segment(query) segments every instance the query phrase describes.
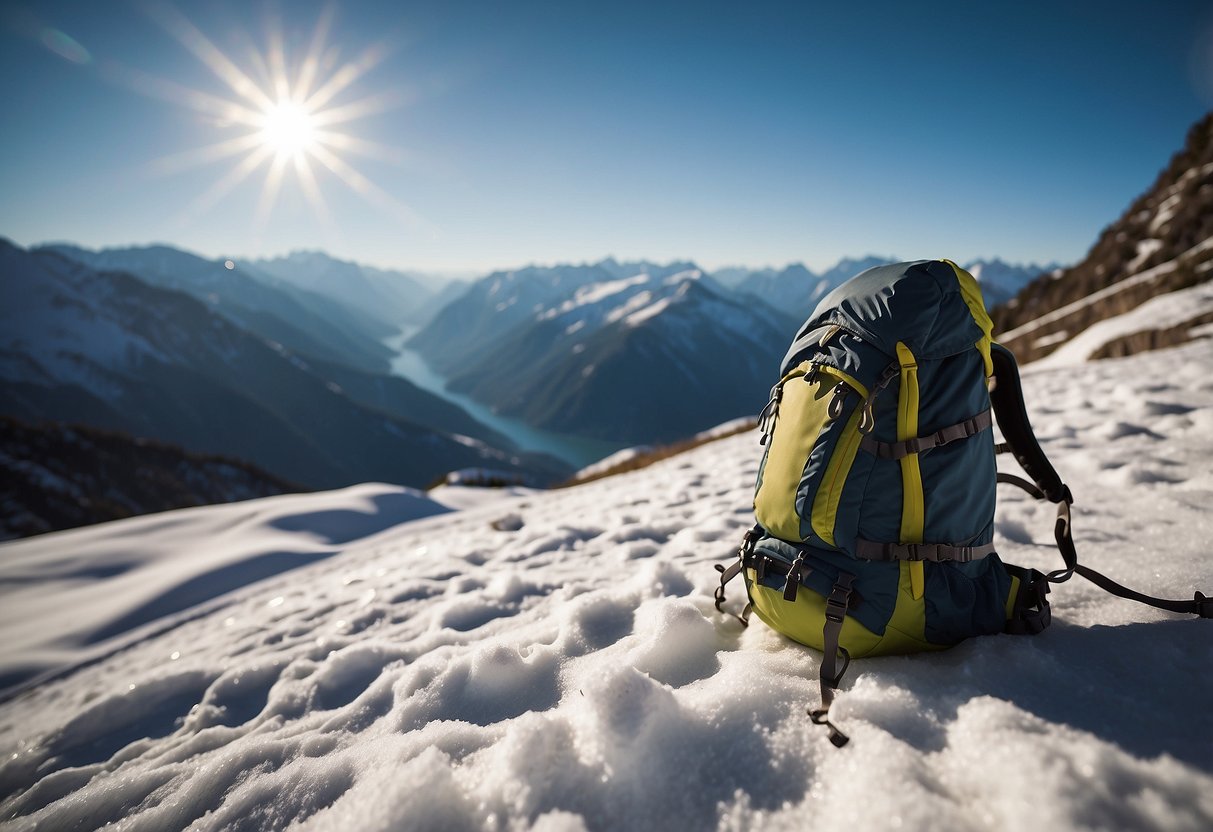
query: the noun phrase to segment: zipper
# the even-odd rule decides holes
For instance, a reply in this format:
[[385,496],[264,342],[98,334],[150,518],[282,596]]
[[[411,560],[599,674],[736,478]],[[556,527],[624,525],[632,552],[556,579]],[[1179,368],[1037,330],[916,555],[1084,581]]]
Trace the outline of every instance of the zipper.
[[862,404],[862,414],[858,429],[860,433],[866,434],[871,432],[875,425],[873,409],[877,395],[900,373],[900,363],[894,362],[884,370],[869,394]]
[[[758,416],[758,426],[761,432],[760,444],[765,446],[768,440],[773,433],[778,416],[779,405],[782,399],[783,388],[785,384],[793,380],[795,376],[791,374],[782,379],[772,388],[768,402]],[[808,382],[814,380],[822,363],[819,358],[814,358],[804,372],[803,378]]]

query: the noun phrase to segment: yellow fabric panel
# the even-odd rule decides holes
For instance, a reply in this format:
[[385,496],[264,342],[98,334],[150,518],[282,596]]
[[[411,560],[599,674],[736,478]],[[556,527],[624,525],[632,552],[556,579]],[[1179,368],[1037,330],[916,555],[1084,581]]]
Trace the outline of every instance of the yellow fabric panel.
[[962,296],[973,318],[983,333],[975,345],[982,356],[987,378],[993,375],[992,359],[990,354],[993,325],[985,306],[979,284],[972,275],[952,261],[944,259],[943,261],[951,266],[956,274]]
[[861,399],[866,399],[868,392],[867,388],[851,375],[840,369],[830,366],[821,366],[819,372],[833,376],[840,380],[844,381],[851,387],[859,393]]
[[[791,541],[801,541],[801,521],[796,512],[796,496],[808,457],[823,427],[830,419],[828,409],[836,381],[805,383],[801,380],[810,362],[803,362],[794,372],[785,377],[773,434],[770,439],[761,485],[755,496],[754,508],[758,522],[775,536]],[[847,375],[831,368],[822,368],[819,374],[845,380]]]
[[861,434],[857,427],[862,416],[862,408],[857,406],[848,420],[827,465],[822,481],[815,496],[811,512],[811,524],[814,531],[820,538],[831,546],[836,545],[833,534],[839,505],[844,487],[861,442]]
[[[922,543],[925,507],[918,454],[909,454],[901,459],[903,502],[900,535],[900,543]],[[898,441],[905,441],[916,437],[918,433],[919,392],[916,361],[910,349],[903,342],[898,342],[896,348],[901,366],[897,431]],[[922,562],[909,562],[913,597],[917,599],[922,597],[925,585],[925,580]]]
[[[876,634],[848,615],[844,620],[839,643],[855,658],[869,656],[910,653],[946,649],[946,645],[931,644],[925,640],[925,606],[923,600],[912,598],[906,562],[902,562],[898,596],[894,612],[883,635]],[[794,602],[785,601],[781,591],[756,584],[754,570],[746,569],[754,613],[768,626],[800,643],[820,650],[824,649],[823,630],[824,626],[825,598],[814,591],[802,586]]]
[[1011,584],[1008,596],[1005,603],[1005,616],[1008,621],[1012,618],[1014,607],[1020,584],[1020,580],[1017,576],[1011,575]]

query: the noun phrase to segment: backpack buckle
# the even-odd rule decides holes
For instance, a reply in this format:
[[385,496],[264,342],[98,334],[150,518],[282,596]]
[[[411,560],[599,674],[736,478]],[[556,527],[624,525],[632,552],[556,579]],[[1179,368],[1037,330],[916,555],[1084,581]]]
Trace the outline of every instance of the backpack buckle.
[[1194,598],[1197,604],[1197,615],[1202,618],[1213,618],[1213,598],[1206,596],[1201,591],[1196,591]]
[[839,580],[834,584],[831,594],[826,600],[825,607],[825,618],[838,624],[844,621],[852,591],[850,585],[853,576],[847,575],[845,583],[841,574]]

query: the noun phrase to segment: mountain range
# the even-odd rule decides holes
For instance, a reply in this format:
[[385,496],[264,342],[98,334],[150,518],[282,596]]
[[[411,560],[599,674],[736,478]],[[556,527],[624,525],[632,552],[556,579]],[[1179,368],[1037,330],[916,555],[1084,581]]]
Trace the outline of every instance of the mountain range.
[[458,408],[398,378],[372,375],[349,365],[315,360],[236,324],[208,304],[184,292],[150,284],[125,271],[98,271],[51,248],[27,251],[0,240],[0,324],[0,383],[5,415],[32,422],[71,421],[175,443],[194,451],[233,455],[256,463],[275,475],[316,489],[372,480],[423,486],[454,468],[489,465],[508,470],[528,470],[543,480],[568,473],[563,463],[496,447],[473,436],[494,434]]
[[[521,453],[503,436],[450,401],[463,394],[533,427],[621,444],[669,442],[759,409],[790,335],[822,295],[858,271],[892,260],[884,257],[850,258],[819,274],[798,262],[779,269],[725,268],[711,274],[688,260],[664,264],[614,261],[501,270],[467,284],[440,285],[426,275],[380,270],[309,251],[252,262],[209,260],[165,246],[92,251],[63,244],[25,250],[0,240],[0,414],[29,423],[72,422],[182,446],[180,451],[233,455],[262,467],[268,478],[317,489],[373,479],[422,486],[457,468],[481,468],[529,474],[535,482],[549,482],[569,472],[569,465],[549,457]],[[1008,264],[996,258],[963,264],[980,280],[998,336],[1028,362],[1065,347],[1065,361],[1091,341],[1099,355],[1118,355],[1203,336],[1213,323],[1211,293],[1172,294],[1209,281],[1213,259],[1213,118],[1212,114],[1193,127],[1186,144],[1147,192],[1102,233],[1083,261],[1071,267]],[[403,332],[414,332],[407,344],[447,381],[449,396],[437,396],[385,371]],[[1168,294],[1166,313],[1152,312],[1141,326],[1124,313]],[[1076,336],[1094,324],[1119,314],[1115,338]]]

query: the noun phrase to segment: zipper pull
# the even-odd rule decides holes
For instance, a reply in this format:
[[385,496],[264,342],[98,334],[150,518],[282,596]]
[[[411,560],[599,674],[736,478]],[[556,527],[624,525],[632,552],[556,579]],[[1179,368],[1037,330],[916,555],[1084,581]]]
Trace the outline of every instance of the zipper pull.
[[762,436],[760,440],[760,445],[765,445],[768,438],[773,432],[775,422],[777,418],[778,408],[782,395],[782,382],[772,388],[769,401],[760,413],[758,419]]
[[830,420],[835,420],[842,415],[845,404],[845,400],[850,392],[850,386],[845,382],[839,382],[832,391],[833,395],[827,409],[827,414]]

